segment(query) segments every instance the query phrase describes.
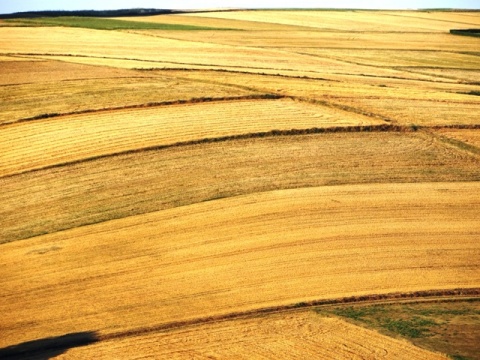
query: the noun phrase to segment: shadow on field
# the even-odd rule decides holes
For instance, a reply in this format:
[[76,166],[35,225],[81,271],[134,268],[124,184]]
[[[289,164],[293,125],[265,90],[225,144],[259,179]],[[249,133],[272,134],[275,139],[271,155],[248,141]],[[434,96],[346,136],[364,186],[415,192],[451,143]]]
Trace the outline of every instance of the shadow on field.
[[72,348],[89,345],[99,341],[96,332],[77,332],[55,337],[52,337],[26,342],[10,346],[4,348],[0,348],[0,359],[28,359],[47,360],[64,353],[68,350]]

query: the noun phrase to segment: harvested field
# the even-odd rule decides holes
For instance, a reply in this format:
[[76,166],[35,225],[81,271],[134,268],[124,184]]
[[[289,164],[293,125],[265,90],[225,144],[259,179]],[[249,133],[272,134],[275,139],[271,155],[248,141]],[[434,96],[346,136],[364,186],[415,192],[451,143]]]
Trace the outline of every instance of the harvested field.
[[456,27],[471,27],[480,26],[480,16],[477,12],[472,16],[467,18],[460,16],[463,14],[453,14],[450,21],[446,21],[443,19],[437,19],[435,15],[431,17],[428,13],[422,14],[419,18],[418,13],[405,11],[397,12],[345,11],[282,11],[267,10],[250,12],[243,11],[191,14],[188,16],[250,21],[307,27],[325,30],[339,30],[351,32],[361,31],[400,32],[444,32]]
[[[70,56],[67,54],[63,55],[38,54],[34,55],[21,55],[27,59],[62,61],[71,63],[88,65],[110,67],[133,70],[138,69],[165,68],[185,68],[186,64],[180,63],[172,63],[159,60],[126,59],[119,57],[96,56],[82,55]],[[188,65],[189,68],[197,68],[202,69],[206,66],[192,65]]]
[[461,183],[361,185],[284,190],[225,199],[117,220],[2,245],[1,261],[5,265],[2,277],[2,346],[45,336],[55,336],[77,331],[98,331],[100,335],[155,326],[166,323],[313,300],[365,294],[476,287],[479,282],[480,249],[478,244],[480,199],[476,196],[480,185],[475,183]]
[[444,129],[436,131],[441,135],[460,141],[466,144],[478,148],[480,152],[480,130],[475,130],[453,129]]
[[223,359],[235,358],[240,359],[269,358],[281,353],[283,359],[316,358],[337,360],[341,359],[350,360],[354,354],[360,358],[415,359],[448,359],[438,353],[433,353],[413,346],[408,342],[390,338],[373,331],[360,328],[338,319],[328,318],[321,318],[312,312],[299,312],[299,313],[238,320],[197,326],[155,334],[111,341],[71,351],[64,357],[58,358],[93,357],[99,359],[115,357],[132,357],[140,353],[158,359],[176,359],[213,357]]
[[[421,53],[425,51],[440,52],[440,56],[445,52],[478,53],[478,40],[469,37],[459,43],[459,39],[443,32],[433,33],[387,32],[360,32],[352,34],[350,30],[325,31],[293,28],[285,30],[279,38],[277,31],[269,30],[212,32],[206,31],[180,31],[144,30],[134,31],[133,33],[150,35],[160,37],[182,40],[234,46],[250,46],[266,48],[281,49],[293,51],[332,50],[353,49],[357,51],[348,53],[354,58],[358,50],[367,51],[379,51],[383,50],[391,53],[395,51],[397,56],[401,56],[402,52],[417,51]],[[390,66],[388,62],[384,57],[382,65]],[[257,23],[251,21],[248,25]],[[368,60],[377,60],[372,57]]]
[[[373,301],[396,302],[428,295],[456,301],[467,293],[478,299],[480,284],[479,212],[480,160],[480,75],[478,38],[450,34],[451,29],[480,28],[480,12],[374,11],[261,11],[202,12],[198,13],[108,20],[77,18],[38,19],[22,27],[0,26],[0,261],[3,270],[0,279],[0,356],[44,358],[138,357],[175,358],[210,357],[235,358],[311,358],[445,358],[439,354],[475,354],[471,332],[477,331],[468,322],[444,325],[445,341],[431,342],[428,351],[333,318],[326,319],[298,307]],[[455,353],[439,343],[456,340]],[[457,341],[460,326],[466,342]]]
[[[222,67],[236,67],[256,69],[261,69],[307,71],[317,71],[319,62],[309,57],[274,50],[251,47],[235,47],[223,45],[194,42],[187,42],[171,39],[159,38],[133,33],[84,29],[58,28],[53,28],[1,28],[1,33],[4,37],[5,45],[2,44],[1,52],[12,54],[37,55],[65,55],[65,49],[69,49],[69,54],[74,56],[105,57],[124,59],[137,59],[167,63],[176,63],[184,66],[195,65]],[[133,48],[122,46],[127,42],[135,44]],[[73,37],[78,40],[73,43],[69,40]]]
[[454,80],[431,80],[400,76],[400,73],[380,74],[373,76],[355,74],[328,76],[329,81],[311,78],[298,78],[272,75],[238,74],[226,72],[193,71],[183,72],[176,70],[158,73],[180,76],[186,79],[199,81],[208,76],[214,78],[218,83],[236,85],[241,84],[257,88],[259,91],[277,93],[284,95],[305,98],[352,112],[405,125],[415,124],[428,126],[437,125],[470,125],[478,123],[477,116],[480,110],[480,97],[466,94],[479,87],[459,83]]
[[35,61],[39,61],[21,57],[15,56],[8,56],[0,55],[0,60],[2,63],[5,62],[13,62],[28,61],[30,62]]
[[417,73],[432,75],[438,78],[441,78],[445,80],[451,80],[462,83],[476,85],[478,88],[478,84],[480,84],[480,71],[477,69],[473,70],[455,69],[439,68],[441,69],[429,68],[420,69],[414,68],[404,68],[404,70],[411,71]]
[[[183,105],[175,105],[138,109],[93,112],[86,114],[68,116],[11,125],[2,129],[1,157],[0,176],[109,154],[113,154],[146,147],[170,145],[181,142],[187,142],[204,139],[263,132],[274,130],[307,129],[314,128],[381,124],[381,121],[333,108],[288,100],[250,100],[236,101],[227,98],[222,101]],[[82,137],[74,137],[81,132]],[[50,142],[53,137],[56,143]]]
[[424,126],[473,125],[478,124],[478,115],[480,111],[480,98],[477,99],[467,95],[461,95],[461,99],[455,99],[457,95],[451,95],[451,100],[446,99],[434,101],[419,99],[395,99],[386,97],[382,98],[378,97],[364,97],[360,96],[346,98],[340,97],[333,100],[337,103],[359,109],[364,112],[369,111],[389,119],[395,119],[396,123],[407,124],[414,124]]
[[23,85],[36,83],[39,84],[67,81],[101,79],[109,78],[116,79],[128,77],[132,77],[133,72],[126,71],[121,69],[89,66],[67,63],[48,61],[34,61],[19,57],[4,57],[1,62],[0,75],[0,86],[9,85]]
[[50,114],[63,114],[67,113],[128,107],[160,102],[174,102],[180,100],[189,100],[193,98],[212,97],[235,97],[256,94],[256,90],[243,87],[184,80],[145,72],[104,67],[83,65],[54,61],[20,62],[7,63],[5,67],[0,68],[0,74],[6,75],[3,81],[6,86],[0,87],[0,124],[12,123],[18,120],[35,117],[40,117]]
[[[234,29],[246,31],[283,31],[298,30],[298,27],[294,26],[284,25],[267,22],[264,23],[255,21],[243,20],[237,20],[217,18],[198,16],[192,16],[188,14],[183,15],[179,14],[173,15],[162,15],[143,17],[127,17],[128,21],[149,22],[155,22],[164,24],[179,25],[204,26],[210,27]],[[121,17],[116,20],[124,20],[126,19]],[[216,36],[218,34],[211,34],[212,36]],[[191,36],[196,36],[193,32]],[[171,35],[175,36],[171,31]]]
[[321,49],[312,49],[304,50],[304,53],[312,54],[318,56],[335,57],[357,64],[367,66],[384,66],[389,63],[389,67],[419,67],[442,68],[450,68],[470,70],[478,70],[478,65],[479,59],[478,55],[465,52],[459,53],[451,51],[439,51],[436,49],[430,51],[423,49],[421,51],[409,50],[370,49],[372,50],[355,49],[355,51],[351,51],[351,48],[343,50],[341,49],[327,50]]
[[0,185],[5,191],[0,194],[0,201],[3,205],[0,215],[4,223],[0,233],[0,243],[128,216],[220,198],[273,190],[313,186],[365,183],[445,182],[480,181],[479,159],[471,154],[447,145],[422,132],[403,133],[391,132],[363,132],[357,133],[330,133],[314,135],[280,136],[175,147],[114,156],[0,179]]

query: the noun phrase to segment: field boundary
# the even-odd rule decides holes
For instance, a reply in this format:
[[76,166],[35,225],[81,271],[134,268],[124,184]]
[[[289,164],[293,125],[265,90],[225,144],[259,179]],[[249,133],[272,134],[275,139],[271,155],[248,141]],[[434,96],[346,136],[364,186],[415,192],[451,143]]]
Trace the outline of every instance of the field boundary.
[[418,125],[408,125],[381,124],[377,125],[364,125],[348,126],[326,127],[316,127],[300,129],[288,129],[280,130],[276,129],[268,131],[230,135],[192,140],[132,149],[111,153],[103,154],[65,162],[58,163],[8,174],[0,176],[0,179],[9,178],[20,175],[58,168],[66,166],[70,166],[112,157],[135,154],[152,151],[156,151],[179,147],[190,146],[212,143],[261,138],[267,138],[283,136],[292,136],[337,133],[353,133],[376,132],[396,132],[400,133],[411,132],[415,132],[424,129],[432,129],[437,130],[445,128],[452,129],[480,129],[480,124],[460,125],[455,125],[431,127],[426,127]]
[[126,150],[112,153],[102,154],[76,160],[58,163],[8,174],[0,176],[0,179],[5,178],[9,178],[14,176],[62,167],[75,165],[107,158],[125,155],[136,154],[152,151],[156,151],[179,147],[221,142],[261,138],[268,138],[282,136],[292,136],[318,134],[333,133],[347,133],[370,132],[410,132],[417,131],[419,127],[406,126],[386,124],[378,125],[348,126],[329,127],[321,128],[317,127],[301,129],[273,130],[262,132],[239,134],[199,139],[145,147]]
[[239,101],[246,100],[276,100],[290,98],[289,96],[274,94],[253,94],[248,95],[229,97],[205,97],[157,102],[153,102],[123,106],[98,109],[86,109],[77,111],[62,113],[51,113],[41,114],[31,117],[19,119],[11,122],[0,124],[0,127],[7,126],[15,124],[44,119],[77,115],[114,111],[134,109],[140,109],[157,107],[177,105],[196,104],[200,103],[217,102]]
[[98,340],[103,341],[117,340],[117,339],[140,336],[153,333],[174,330],[189,327],[231,320],[241,319],[292,311],[321,306],[325,306],[351,304],[366,304],[390,301],[394,301],[423,300],[427,301],[433,299],[441,300],[446,297],[450,298],[455,296],[455,300],[480,296],[480,288],[456,288],[458,289],[435,290],[426,290],[401,293],[402,292],[392,293],[354,296],[330,299],[316,300],[302,302],[286,305],[266,307],[250,310],[217,315],[206,317],[187,320],[170,322],[150,327],[133,329],[109,334],[99,335]]
[[[153,67],[151,68],[132,68],[132,70],[149,72],[150,71],[168,71],[191,72],[220,72],[229,73],[242,74],[256,76],[265,76],[278,77],[298,79],[313,80],[335,82],[342,82],[339,80],[330,79],[318,77],[313,77],[305,75],[301,76],[281,74],[265,73],[255,72],[251,72],[239,70],[221,69],[222,68],[214,69],[203,69],[181,68],[157,68]],[[294,71],[293,69],[288,71]]]
[[[203,70],[213,70],[208,67],[214,67],[221,70],[223,65],[196,63],[190,63],[170,61],[160,60],[155,60],[132,58],[113,57],[105,56],[96,56],[81,54],[50,53],[0,53],[0,55],[7,56],[13,56],[31,58],[38,59],[38,58],[42,59],[45,57],[70,57],[77,58],[100,59],[130,61],[153,63],[164,64],[171,64],[193,66],[199,66],[204,68]],[[232,67],[242,69],[260,70],[279,71],[297,71],[292,69],[279,68],[257,67],[241,66],[237,65]],[[251,72],[253,74],[257,74],[259,73]],[[162,71],[162,68],[157,69]]]
[[[478,158],[480,154],[480,149],[478,146],[472,145],[464,141],[459,140],[444,134],[435,132],[435,130],[450,130],[448,129],[458,130],[473,129],[464,125],[460,125],[456,126],[448,125],[446,126],[434,126],[429,128],[428,130],[434,130],[432,131],[428,131],[429,135],[441,142],[445,145],[469,153],[469,154]],[[480,125],[471,125],[476,129],[480,128]]]

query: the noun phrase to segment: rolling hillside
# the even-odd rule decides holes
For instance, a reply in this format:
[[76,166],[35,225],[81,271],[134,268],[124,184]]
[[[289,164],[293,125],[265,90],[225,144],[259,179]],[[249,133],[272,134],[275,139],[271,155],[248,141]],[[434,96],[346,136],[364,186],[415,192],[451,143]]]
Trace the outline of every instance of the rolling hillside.
[[[268,11],[264,10],[175,14],[109,19],[73,19],[0,20],[0,246],[0,313],[0,357],[13,358],[207,358],[339,358],[442,359],[453,356],[474,357],[480,326],[473,303],[480,292],[480,196],[480,39],[450,34],[448,30],[480,27],[480,12],[344,11]],[[456,318],[458,328],[472,329],[464,343],[453,337],[448,347],[437,347],[433,332],[416,342],[401,334],[396,337],[314,310],[318,304],[367,306],[378,301],[401,303],[411,300],[440,302],[465,300],[471,318]],[[125,26],[110,31],[108,25],[123,22]]]

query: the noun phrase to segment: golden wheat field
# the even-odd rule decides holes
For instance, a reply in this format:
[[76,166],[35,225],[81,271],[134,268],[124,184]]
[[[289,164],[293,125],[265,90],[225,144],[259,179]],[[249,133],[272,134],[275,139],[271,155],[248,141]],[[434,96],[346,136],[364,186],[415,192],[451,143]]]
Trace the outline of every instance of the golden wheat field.
[[[401,331],[385,333],[313,310],[320,304],[351,304],[362,307],[382,300],[401,304],[413,297],[418,301],[479,301],[480,282],[480,38],[449,34],[450,29],[480,28],[480,12],[422,11],[260,11],[211,12],[116,18],[131,27],[109,31],[92,21],[88,26],[72,27],[67,19],[63,26],[1,20],[0,26],[0,358],[118,359],[143,358],[174,359],[444,359],[462,355],[480,342],[478,313],[462,327],[473,329],[463,342],[454,341],[446,354],[431,345],[436,333],[414,342]],[[420,327],[428,323],[424,318],[400,319]],[[209,27],[178,30],[177,25]]]

